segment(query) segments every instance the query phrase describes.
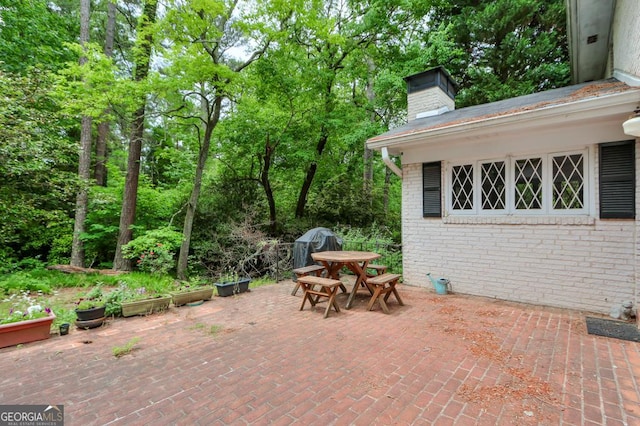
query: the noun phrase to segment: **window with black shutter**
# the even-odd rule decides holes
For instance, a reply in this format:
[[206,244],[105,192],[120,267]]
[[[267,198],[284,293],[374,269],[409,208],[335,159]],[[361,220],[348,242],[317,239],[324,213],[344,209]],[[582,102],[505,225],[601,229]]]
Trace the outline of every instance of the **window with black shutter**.
[[604,219],[621,218],[635,219],[635,141],[624,141],[612,143],[601,144],[599,154],[599,184],[600,218]]
[[423,163],[423,217],[441,217],[441,162],[433,162],[429,163]]

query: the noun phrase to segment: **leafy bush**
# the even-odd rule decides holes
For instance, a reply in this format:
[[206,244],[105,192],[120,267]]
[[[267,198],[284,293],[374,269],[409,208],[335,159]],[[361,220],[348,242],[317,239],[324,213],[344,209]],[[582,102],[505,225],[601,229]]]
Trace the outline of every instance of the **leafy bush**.
[[71,249],[72,245],[73,234],[72,230],[70,233],[59,235],[57,238],[53,239],[50,251],[48,257],[48,264],[68,264],[70,260]]
[[381,258],[376,262],[385,264],[395,273],[402,273],[402,254],[401,245],[394,242],[390,235],[390,231],[380,227],[374,223],[368,231],[358,228],[343,227],[334,231],[343,238],[343,250],[351,250],[372,251],[380,254]]
[[45,265],[46,264],[39,259],[33,258],[26,258],[21,260],[16,264],[16,268],[20,270],[31,270],[44,269]]
[[122,316],[122,309],[121,304],[124,299],[124,288],[119,287],[111,292],[105,297],[105,316]]
[[105,304],[104,296],[102,290],[101,283],[99,283],[89,291],[82,297],[77,301],[75,309],[80,310],[86,310],[104,306]]
[[6,247],[0,247],[0,274],[5,274],[10,272],[14,270],[14,265],[16,261],[15,253],[11,248],[4,246]]
[[59,303],[54,303],[51,307],[51,309],[54,313],[56,317],[53,323],[53,327],[58,327],[65,322],[70,324],[74,322],[77,318],[76,314],[74,309],[69,309],[71,308],[66,307]]
[[122,247],[124,258],[136,260],[137,267],[140,271],[160,275],[167,274],[175,265],[175,252],[180,246],[182,242],[182,234],[168,227],[164,227],[148,231],[143,234]]

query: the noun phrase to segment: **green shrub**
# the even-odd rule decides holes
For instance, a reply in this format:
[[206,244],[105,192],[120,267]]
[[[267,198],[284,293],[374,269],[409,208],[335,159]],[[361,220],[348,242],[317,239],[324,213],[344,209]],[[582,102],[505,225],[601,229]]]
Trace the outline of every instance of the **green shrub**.
[[121,304],[124,299],[124,289],[119,287],[106,295],[105,300],[105,316],[122,316],[122,309]]
[[54,313],[56,317],[52,325],[57,328],[63,323],[67,323],[72,324],[77,319],[76,314],[74,309],[68,308],[60,304],[52,304],[51,309]]
[[336,234],[340,235],[344,242],[342,250],[359,250],[376,252],[382,256],[377,262],[386,264],[394,273],[402,273],[402,255],[401,246],[393,241],[390,230],[380,227],[375,223],[367,230],[360,228],[343,227],[335,230]]
[[72,245],[73,233],[68,233],[59,236],[53,240],[48,256],[48,264],[68,264],[70,260],[71,250]]
[[31,276],[28,272],[19,271],[3,278],[0,282],[0,292],[7,294],[15,292],[29,291],[30,292],[40,292],[46,294],[52,294],[52,287],[47,283],[41,281]]
[[16,267],[17,269],[22,270],[29,270],[44,269],[45,265],[45,263],[38,259],[34,258],[25,258],[16,263]]
[[143,234],[122,247],[123,256],[128,259],[136,260],[137,267],[140,271],[160,275],[166,274],[175,267],[175,252],[180,246],[182,242],[182,233],[175,231],[169,227],[165,227],[148,231]]

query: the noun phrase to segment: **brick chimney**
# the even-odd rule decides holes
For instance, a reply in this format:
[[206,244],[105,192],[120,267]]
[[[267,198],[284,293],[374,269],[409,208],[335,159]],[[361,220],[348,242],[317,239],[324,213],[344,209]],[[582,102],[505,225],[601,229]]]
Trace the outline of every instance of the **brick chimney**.
[[441,66],[410,76],[403,78],[407,82],[408,102],[408,123],[418,118],[422,118],[441,114],[455,109],[454,99],[457,91],[457,85],[447,71]]

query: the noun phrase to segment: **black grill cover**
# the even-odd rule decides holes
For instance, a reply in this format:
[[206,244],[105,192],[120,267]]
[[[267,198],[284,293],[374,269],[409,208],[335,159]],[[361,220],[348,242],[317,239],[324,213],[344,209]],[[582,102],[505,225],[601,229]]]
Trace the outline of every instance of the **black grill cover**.
[[[294,262],[293,269],[315,264],[310,254],[315,252],[326,251],[333,251],[342,250],[342,240],[328,228],[318,227],[308,231],[294,242],[293,252]],[[295,281],[295,273],[294,278]]]

